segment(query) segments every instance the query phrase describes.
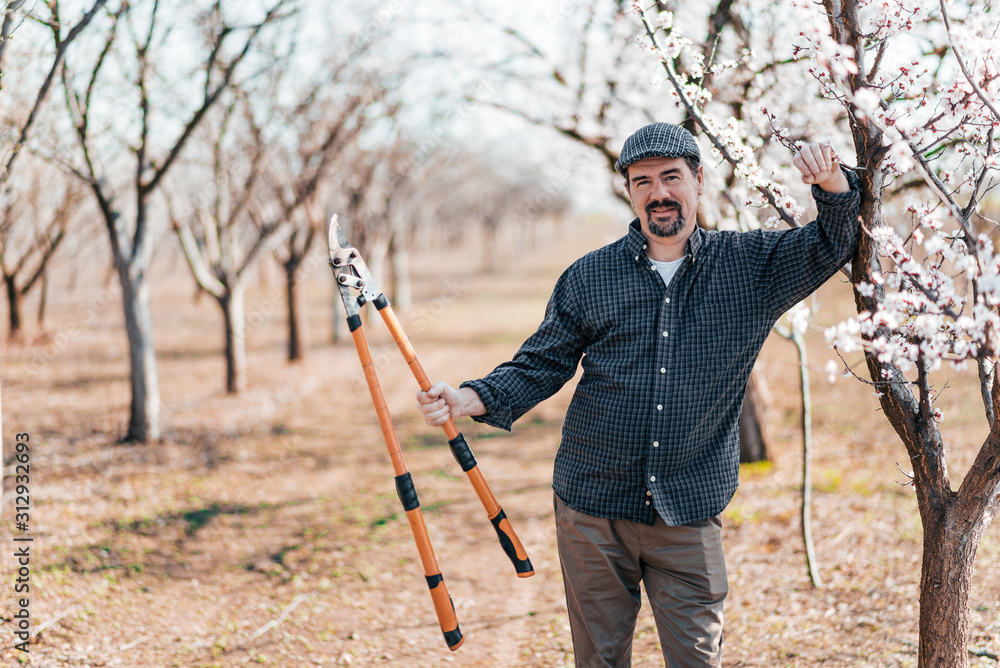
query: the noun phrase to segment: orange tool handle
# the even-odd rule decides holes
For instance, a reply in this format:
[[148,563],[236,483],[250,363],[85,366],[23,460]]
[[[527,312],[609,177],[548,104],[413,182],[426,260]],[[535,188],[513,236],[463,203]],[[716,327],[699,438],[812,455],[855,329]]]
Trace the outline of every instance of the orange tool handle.
[[355,314],[347,319],[387,446],[396,476],[395,479],[397,494],[404,509],[417,547],[437,617],[447,645],[453,651],[458,649],[464,641],[457,619],[454,607],[437,564],[411,475],[406,467],[399,444],[374,366],[360,317]]
[[[513,564],[518,577],[529,577],[534,574],[534,569],[525,550],[479,468],[475,456],[464,437],[450,418],[443,426],[453,454],[461,467],[468,477],[481,501],[496,532],[502,548]],[[377,308],[420,387],[424,392],[431,388],[431,382],[419,361],[412,346],[384,296],[381,296],[373,302]]]

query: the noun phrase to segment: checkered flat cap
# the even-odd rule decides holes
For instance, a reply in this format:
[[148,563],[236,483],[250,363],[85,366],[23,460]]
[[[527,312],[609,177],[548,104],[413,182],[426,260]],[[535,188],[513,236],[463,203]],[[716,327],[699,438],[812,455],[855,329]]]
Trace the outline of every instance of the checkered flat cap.
[[653,157],[675,158],[680,157],[696,157],[700,162],[700,151],[696,140],[689,131],[679,126],[662,122],[657,122],[643,127],[627,138],[615,166],[616,170],[624,177],[630,165],[642,159]]

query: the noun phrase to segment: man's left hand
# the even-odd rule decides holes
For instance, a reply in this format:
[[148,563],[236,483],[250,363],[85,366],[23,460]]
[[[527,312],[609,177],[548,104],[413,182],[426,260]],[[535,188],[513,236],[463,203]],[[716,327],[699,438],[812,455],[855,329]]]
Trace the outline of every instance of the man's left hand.
[[817,142],[803,145],[793,159],[793,164],[801,173],[803,183],[815,185],[828,192],[848,192],[850,188],[849,182],[840,168],[840,161],[829,142]]

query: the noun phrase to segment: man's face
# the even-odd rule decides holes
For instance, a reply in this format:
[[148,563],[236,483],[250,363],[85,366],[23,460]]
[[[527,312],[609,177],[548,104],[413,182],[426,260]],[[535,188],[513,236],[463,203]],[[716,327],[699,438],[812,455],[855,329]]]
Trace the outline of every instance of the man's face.
[[628,190],[633,207],[638,215],[643,232],[650,236],[665,238],[689,235],[694,228],[699,196],[703,193],[703,169],[699,166],[696,173],[692,173],[685,158],[664,158],[654,157],[640,160],[628,167]]

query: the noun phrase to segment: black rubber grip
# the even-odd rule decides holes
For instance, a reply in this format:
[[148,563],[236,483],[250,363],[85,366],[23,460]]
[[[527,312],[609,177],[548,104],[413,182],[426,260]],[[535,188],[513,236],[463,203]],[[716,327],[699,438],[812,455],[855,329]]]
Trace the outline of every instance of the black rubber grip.
[[449,445],[456,460],[464,472],[468,472],[477,466],[477,462],[475,457],[463,435],[460,432],[459,435],[453,439],[449,440]]
[[449,648],[454,648],[463,642],[463,636],[460,628],[456,627],[453,631],[448,631],[443,633],[444,637]]
[[395,478],[397,494],[405,511],[414,510],[420,506],[418,497],[413,483],[411,474],[408,472]]
[[389,302],[384,293],[377,296],[372,302],[377,310],[382,310],[389,306]]
[[[442,622],[442,631],[447,645],[453,652],[465,641],[456,620],[455,621],[455,628],[451,630],[444,630],[444,624],[448,622]],[[443,585],[444,581],[442,574],[437,574],[424,577],[434,598],[434,590]],[[448,596],[448,603],[451,607],[452,613],[455,612],[454,604],[450,596]],[[441,622],[441,610],[438,609],[439,622]],[[441,591],[446,592],[446,588]]]
[[348,317],[347,320],[350,332],[354,332],[362,326],[362,320],[359,314],[355,314]]
[[490,520],[495,529],[502,548],[515,567],[515,571],[520,574],[532,574],[534,570],[529,558],[521,559],[517,556],[516,550],[512,541],[506,533],[501,525],[502,521],[507,519],[505,513],[501,507],[500,512]]

